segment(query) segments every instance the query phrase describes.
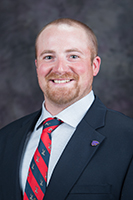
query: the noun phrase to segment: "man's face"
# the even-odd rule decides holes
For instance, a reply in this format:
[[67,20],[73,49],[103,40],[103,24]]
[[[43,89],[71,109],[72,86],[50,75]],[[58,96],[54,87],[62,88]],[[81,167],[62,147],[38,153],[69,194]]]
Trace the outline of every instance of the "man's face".
[[35,61],[36,65],[39,84],[44,94],[45,100],[45,104],[50,102],[56,105],[70,105],[85,96],[90,92],[92,88],[93,76],[97,75],[99,69],[100,63],[100,59],[98,56],[94,58],[93,63],[91,63],[91,44],[85,31],[81,27],[77,26],[71,26],[63,24],[59,25],[51,25],[46,28],[39,36],[37,42],[37,60]]

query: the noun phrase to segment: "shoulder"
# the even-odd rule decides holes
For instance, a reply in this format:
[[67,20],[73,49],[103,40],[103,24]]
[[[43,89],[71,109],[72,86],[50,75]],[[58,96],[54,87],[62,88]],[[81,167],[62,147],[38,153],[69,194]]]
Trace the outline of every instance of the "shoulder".
[[37,111],[28,115],[25,116],[12,122],[4,127],[0,129],[0,134],[3,132],[7,132],[9,130],[15,130],[16,128],[16,130],[22,126],[24,124],[28,123],[28,121],[32,121],[30,120],[36,121],[39,117],[41,113],[41,110]]
[[[95,120],[93,117],[93,121],[98,119],[99,121],[102,117],[104,122],[103,121],[104,126],[103,126],[105,129],[108,128],[108,130],[114,131],[114,130],[118,131],[118,130],[122,132],[131,132],[133,136],[133,119],[117,111],[107,108],[101,101],[98,97],[96,97],[93,107],[91,111],[91,115],[95,116]],[[95,115],[92,113],[95,112]],[[101,114],[102,112],[102,116]]]
[[115,120],[118,124],[118,121],[123,121],[127,123],[133,123],[133,118],[131,118],[127,116],[122,113],[112,109],[107,108],[101,101],[96,95],[95,106],[97,106],[101,109],[107,110],[106,111],[106,117],[109,121],[110,119],[115,122]]
[[133,141],[133,119],[127,116],[120,112],[110,109],[106,107],[105,106],[106,112],[104,120],[104,125],[102,129],[102,133],[107,136],[113,137],[113,138],[115,137],[118,141],[122,140],[126,142],[127,141],[128,141],[130,145],[131,141]]
[[107,122],[111,124],[109,125],[113,124],[122,129],[125,127],[126,129],[130,129],[130,127],[133,131],[133,119],[125,115],[124,114],[114,110],[110,109],[107,108],[106,117],[106,124]]

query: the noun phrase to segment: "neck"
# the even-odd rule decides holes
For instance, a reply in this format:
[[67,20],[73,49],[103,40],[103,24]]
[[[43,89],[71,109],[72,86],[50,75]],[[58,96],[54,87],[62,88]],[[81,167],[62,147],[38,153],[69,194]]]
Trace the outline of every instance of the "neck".
[[69,106],[72,104],[66,104],[68,105],[64,104],[66,105],[60,105],[49,102],[46,102],[45,100],[45,107],[48,112],[53,116],[57,115],[59,113]]
[[71,101],[67,103],[61,104],[54,102],[49,99],[45,96],[44,95],[45,101],[45,107],[48,112],[52,115],[55,116],[56,115],[68,107],[82,98],[88,94],[81,96],[80,98],[78,97]]
[[70,102],[63,104],[58,104],[52,101],[48,100],[45,98],[45,107],[48,112],[52,115],[55,116],[56,115],[68,107],[74,103],[80,99],[76,99]]

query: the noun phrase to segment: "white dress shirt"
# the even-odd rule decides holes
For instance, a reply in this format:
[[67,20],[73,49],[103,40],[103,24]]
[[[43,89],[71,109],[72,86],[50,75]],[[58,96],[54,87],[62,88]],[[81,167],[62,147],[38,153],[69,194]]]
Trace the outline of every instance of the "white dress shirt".
[[42,111],[41,115],[36,124],[33,132],[27,136],[27,140],[25,146],[21,162],[20,169],[20,183],[23,193],[24,191],[28,172],[31,161],[35,151],[38,145],[42,131],[42,126],[38,127],[46,118],[51,117],[56,117],[62,120],[65,123],[63,123],[51,133],[52,135],[52,146],[49,163],[48,169],[48,173],[47,184],[48,185],[51,176],[55,166],[57,163],[60,157],[68,142],[72,136],[77,126],[84,116],[90,107],[94,100],[94,94],[92,90],[89,94],[73,104],[65,109],[61,112],[55,116],[53,116],[46,110],[44,106],[44,102],[43,101],[42,107]]

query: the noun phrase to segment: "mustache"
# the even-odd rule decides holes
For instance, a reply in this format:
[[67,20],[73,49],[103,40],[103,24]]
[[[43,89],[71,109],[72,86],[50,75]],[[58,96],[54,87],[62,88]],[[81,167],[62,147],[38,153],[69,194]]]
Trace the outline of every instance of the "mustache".
[[62,74],[58,73],[50,72],[52,73],[49,73],[46,77],[47,80],[52,79],[50,80],[55,79],[71,79],[78,80],[79,78],[79,76],[75,73],[66,72]]

